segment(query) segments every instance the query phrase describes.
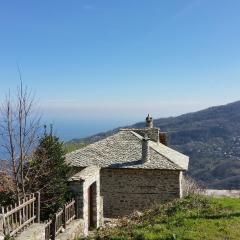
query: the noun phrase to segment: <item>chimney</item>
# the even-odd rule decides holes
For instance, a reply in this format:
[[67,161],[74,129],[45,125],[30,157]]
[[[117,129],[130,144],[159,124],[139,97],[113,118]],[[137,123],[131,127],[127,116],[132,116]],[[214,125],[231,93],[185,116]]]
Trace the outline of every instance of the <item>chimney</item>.
[[142,140],[142,162],[144,163],[149,161],[150,157],[149,143],[150,137],[149,139],[147,135],[145,135]]
[[168,145],[167,140],[167,136],[165,132],[161,132],[160,134],[159,132],[159,139],[160,143],[161,143],[167,146]]
[[153,121],[152,117],[148,114],[148,116],[146,118],[146,127],[149,128],[153,128]]

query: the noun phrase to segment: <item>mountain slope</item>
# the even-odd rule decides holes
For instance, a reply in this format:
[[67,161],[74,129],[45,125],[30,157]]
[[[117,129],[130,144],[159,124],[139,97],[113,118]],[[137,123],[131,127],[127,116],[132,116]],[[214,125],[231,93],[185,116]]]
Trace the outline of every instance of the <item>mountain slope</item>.
[[172,147],[190,156],[190,164],[189,173],[195,178],[205,183],[210,187],[215,188],[240,188],[240,102],[236,102],[225,106],[214,107],[194,113],[186,114],[175,118],[159,119],[155,121],[155,125],[159,127],[164,131],[168,132],[169,136],[169,142]]
[[[209,188],[227,189],[225,188],[240,189],[240,101],[221,106],[213,107],[200,111],[186,114],[176,117],[158,119],[154,120],[154,126],[160,127],[161,131],[167,132],[169,146],[182,152],[190,157],[189,174],[199,181],[205,183]],[[89,138],[78,140],[74,140],[74,142],[90,142],[98,140],[112,134],[119,129],[117,129],[104,133],[98,134]],[[143,121],[135,124],[129,127],[143,127],[146,125]]]

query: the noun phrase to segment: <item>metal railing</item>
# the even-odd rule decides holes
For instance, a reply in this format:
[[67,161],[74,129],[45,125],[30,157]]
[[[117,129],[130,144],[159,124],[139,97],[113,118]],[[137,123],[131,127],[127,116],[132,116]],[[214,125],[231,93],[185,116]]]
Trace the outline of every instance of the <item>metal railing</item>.
[[1,209],[1,214],[3,225],[3,230],[5,237],[6,235],[13,236],[20,232],[35,222],[40,222],[40,194],[38,191],[37,193],[28,195],[26,196],[13,206],[3,207]]

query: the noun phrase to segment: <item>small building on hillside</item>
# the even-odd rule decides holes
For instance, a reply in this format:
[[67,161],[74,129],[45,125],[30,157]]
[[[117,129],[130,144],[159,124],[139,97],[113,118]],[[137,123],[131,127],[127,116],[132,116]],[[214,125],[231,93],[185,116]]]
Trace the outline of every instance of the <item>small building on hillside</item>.
[[66,155],[66,161],[70,164],[75,167],[77,172],[89,166],[94,165],[100,167],[100,195],[103,196],[103,211],[104,217],[114,217],[123,216],[131,213],[135,210],[142,210],[149,207],[155,203],[160,203],[182,197],[182,180],[183,172],[188,169],[189,158],[186,156],[168,147],[165,134],[160,132],[160,129],[154,127],[152,118],[148,115],[146,119],[146,127],[141,129],[123,129],[111,136],[70,153]]

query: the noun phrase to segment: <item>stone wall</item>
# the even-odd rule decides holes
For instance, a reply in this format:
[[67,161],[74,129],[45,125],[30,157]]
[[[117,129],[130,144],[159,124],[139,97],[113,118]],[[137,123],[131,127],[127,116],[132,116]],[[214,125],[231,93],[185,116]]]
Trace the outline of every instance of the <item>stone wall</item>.
[[93,209],[93,223],[95,228],[98,228],[102,222],[101,218],[101,208],[100,203],[101,205],[100,190],[100,168],[93,166],[89,166],[76,174],[69,179],[69,186],[70,190],[74,193],[76,201],[77,209],[77,218],[83,219],[84,225],[83,229],[84,233],[84,236],[87,236],[89,227],[89,204],[90,198],[89,191],[91,190]]
[[142,210],[149,207],[155,203],[161,203],[181,197],[180,181],[181,181],[181,171],[159,170],[126,169],[101,169],[100,177],[101,179],[101,194],[104,200],[104,217],[116,217],[126,215],[131,213],[135,210]]

